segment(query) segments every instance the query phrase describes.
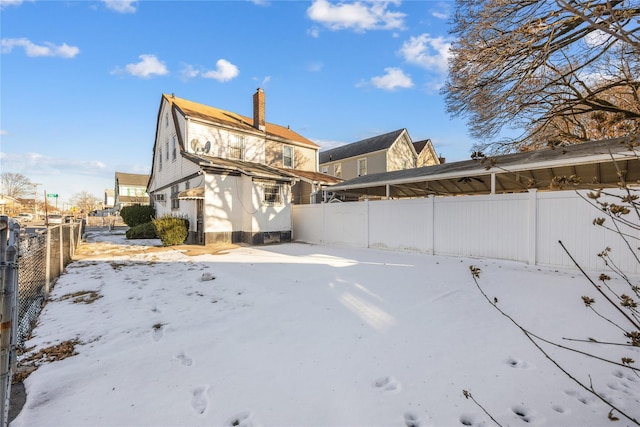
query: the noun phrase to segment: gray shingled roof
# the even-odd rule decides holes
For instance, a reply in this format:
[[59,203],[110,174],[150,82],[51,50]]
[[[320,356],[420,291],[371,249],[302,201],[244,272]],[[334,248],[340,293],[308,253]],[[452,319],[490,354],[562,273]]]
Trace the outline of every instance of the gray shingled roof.
[[394,143],[405,129],[404,128],[381,135],[376,136],[328,150],[319,152],[319,163],[322,164],[347,158],[358,156],[369,153],[387,149]]
[[135,174],[129,173],[115,172],[115,177],[119,185],[135,186],[144,187],[146,188],[149,178],[149,174]]

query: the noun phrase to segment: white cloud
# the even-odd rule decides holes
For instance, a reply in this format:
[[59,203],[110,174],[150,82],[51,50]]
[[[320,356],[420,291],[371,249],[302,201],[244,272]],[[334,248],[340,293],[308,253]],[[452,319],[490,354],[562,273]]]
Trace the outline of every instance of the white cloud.
[[369,83],[377,88],[385,90],[392,91],[401,88],[410,88],[414,86],[411,77],[405,74],[400,68],[394,67],[388,67],[383,70],[387,73],[384,75],[371,78]]
[[137,5],[137,0],[102,0],[106,7],[117,12],[122,13],[135,13]]
[[220,82],[225,82],[231,80],[239,75],[239,70],[235,65],[224,59],[221,59],[216,62],[216,70],[207,71],[201,74],[203,78],[209,78],[214,79]]
[[585,35],[583,39],[586,45],[590,48],[599,47],[611,41],[612,36],[604,31],[600,30],[596,30]]
[[3,135],[8,135],[8,131],[7,131],[4,129],[0,129],[0,135],[5,136]]
[[[2,9],[9,6],[18,6],[22,4],[24,0],[0,0],[0,9]],[[30,0],[28,1],[32,1],[34,0]]]
[[66,173],[73,173],[85,175],[94,175],[102,172],[108,170],[107,164],[99,160],[80,160],[63,157],[49,157],[39,153],[29,152],[25,153],[15,153],[5,154],[5,159],[11,162],[11,167],[15,170],[24,170],[26,174],[46,174],[63,175]]
[[44,45],[37,45],[25,38],[20,38],[16,39],[4,39],[0,40],[1,53],[10,53],[14,48],[19,47],[23,48],[27,56],[32,57],[51,57],[74,58],[80,51],[79,47],[70,46],[65,43],[57,46],[49,42],[45,42]]
[[310,72],[318,72],[322,70],[324,66],[325,65],[321,62],[312,62],[307,64],[307,70]]
[[436,5],[437,8],[432,9],[431,11],[431,15],[437,18],[442,20],[446,20],[449,18],[450,14],[450,8],[449,4],[441,2]]
[[314,26],[314,27],[311,28],[307,30],[307,32],[310,36],[314,38],[318,38],[320,33],[320,32],[319,28]]
[[428,70],[444,75],[448,72],[448,60],[450,56],[451,41],[443,37],[432,37],[426,33],[416,37],[412,37],[407,41],[404,42],[402,47],[399,52],[404,58],[409,63],[420,66]]
[[271,3],[267,0],[249,0],[256,5],[261,6],[269,6],[270,4]]
[[[138,57],[142,60],[137,63],[127,64],[125,67],[125,72],[133,76],[147,78],[153,75],[167,75],[169,72],[164,63],[157,59],[158,58],[154,55],[143,54]],[[112,73],[120,73],[123,71],[118,68]]]
[[307,10],[307,15],[310,19],[323,25],[332,30],[352,29],[357,32],[363,32],[367,30],[392,29],[399,29],[403,28],[405,14],[388,10],[389,6],[399,4],[399,1],[391,1],[367,0],[352,2],[340,2],[335,5],[326,0],[314,0],[312,4]]
[[200,71],[194,68],[192,65],[186,64],[180,72],[180,75],[183,80],[186,80],[197,77],[200,73]]
[[321,147],[320,151],[328,150],[342,146],[346,144],[348,144],[349,143],[344,141],[324,140],[316,139],[312,139],[312,141]]

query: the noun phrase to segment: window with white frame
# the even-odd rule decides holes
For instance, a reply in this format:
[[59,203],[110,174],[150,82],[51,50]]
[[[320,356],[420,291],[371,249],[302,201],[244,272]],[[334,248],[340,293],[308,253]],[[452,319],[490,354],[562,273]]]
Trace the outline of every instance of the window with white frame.
[[168,136],[165,143],[166,153],[166,159],[168,162],[169,158],[169,141]]
[[173,136],[172,141],[172,160],[174,160],[175,162],[177,155],[177,140],[176,136]]
[[323,166],[321,170],[321,171],[323,174],[327,174],[329,173],[329,169],[328,166]]
[[294,164],[294,150],[292,146],[284,145],[283,148],[283,167],[292,168],[293,168]]
[[263,204],[268,205],[283,205],[283,189],[281,184],[271,183],[264,183],[263,186],[264,196],[263,200]]
[[179,209],[180,206],[178,197],[179,193],[179,185],[173,185],[171,188],[171,209]]
[[162,170],[162,148],[159,148],[158,157],[158,166],[159,170]]
[[165,127],[168,127],[169,123],[169,116],[167,111],[165,114]]
[[341,167],[341,163],[336,163],[338,164],[334,164],[334,168],[333,175],[334,177],[341,178],[342,176]]
[[358,159],[358,176],[363,176],[367,174],[367,159],[365,158],[361,159]]
[[229,137],[229,158],[233,159],[244,160],[244,136],[242,135],[231,134]]

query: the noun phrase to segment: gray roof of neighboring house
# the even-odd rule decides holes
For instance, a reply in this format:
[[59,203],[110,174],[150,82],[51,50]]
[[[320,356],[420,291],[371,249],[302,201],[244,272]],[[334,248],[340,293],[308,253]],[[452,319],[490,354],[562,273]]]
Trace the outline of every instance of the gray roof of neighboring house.
[[[554,177],[576,175],[582,177],[582,183],[576,188],[594,188],[600,186],[616,186],[619,180],[616,167],[627,171],[627,182],[636,182],[640,177],[640,164],[638,148],[640,144],[640,136],[632,136],[607,140],[594,141],[552,149],[548,148],[533,151],[496,156],[479,160],[469,160],[361,176],[329,187],[334,191],[346,191],[351,193],[375,195],[384,195],[384,187],[391,184],[397,196],[413,197],[431,194],[462,194],[485,193],[490,190],[490,175],[496,173],[496,191],[505,192],[521,191],[531,188],[546,189]],[[611,156],[616,157],[617,165],[613,163]],[[598,181],[594,185],[592,181],[594,177]]]
[[319,154],[319,163],[322,164],[343,159],[357,156],[386,149],[390,147],[406,129],[403,128],[398,130],[381,135],[376,136],[321,152]]
[[129,173],[115,172],[115,178],[119,185],[136,186],[144,187],[146,188],[150,175],[140,174],[133,174]]

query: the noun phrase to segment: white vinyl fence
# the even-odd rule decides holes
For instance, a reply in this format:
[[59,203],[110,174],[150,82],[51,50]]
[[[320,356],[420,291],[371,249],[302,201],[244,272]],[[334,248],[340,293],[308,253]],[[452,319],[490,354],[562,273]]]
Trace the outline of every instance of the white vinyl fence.
[[[640,273],[640,266],[620,235],[593,224],[594,218],[606,216],[584,198],[589,191],[561,191],[539,192],[531,190],[527,193],[371,201],[309,205],[294,205],[293,210],[293,239],[297,241],[345,246],[422,252],[427,254],[477,257],[518,261],[530,264],[576,268],[557,241],[561,240],[582,268],[590,270],[602,270],[605,262],[596,255],[608,247],[612,249],[611,256],[624,272]],[[629,240],[637,255],[640,232],[625,227],[624,232],[636,237]],[[624,217],[639,222],[633,213]],[[613,226],[612,220],[607,218],[605,225]],[[617,189],[608,192],[621,194]]]

